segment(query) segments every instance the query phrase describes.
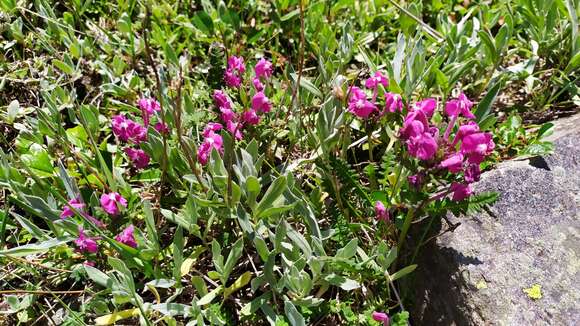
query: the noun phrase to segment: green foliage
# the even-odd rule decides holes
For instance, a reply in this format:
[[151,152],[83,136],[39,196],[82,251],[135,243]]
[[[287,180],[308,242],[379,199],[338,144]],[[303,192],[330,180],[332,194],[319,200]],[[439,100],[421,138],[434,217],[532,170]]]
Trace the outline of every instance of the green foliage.
[[[577,3],[570,0],[512,0],[505,2],[461,4],[456,1],[412,1],[402,7],[395,1],[120,1],[114,5],[104,1],[73,1],[55,4],[45,0],[30,2],[0,0],[0,120],[0,186],[2,190],[0,221],[0,262],[5,265],[2,290],[24,290],[25,294],[5,295],[9,324],[45,322],[54,307],[62,307],[70,325],[126,323],[179,325],[266,323],[274,325],[337,324],[376,324],[369,316],[374,311],[389,311],[392,325],[407,325],[409,317],[392,292],[402,289],[398,280],[417,268],[413,261],[397,258],[411,222],[429,216],[438,218],[448,212],[465,214],[480,210],[497,199],[497,194],[483,193],[457,203],[447,198],[428,201],[445,190],[430,180],[417,190],[406,179],[425,168],[407,156],[398,135],[402,116],[362,123],[345,110],[350,87],[380,69],[391,79],[388,88],[379,87],[378,98],[386,92],[400,93],[408,106],[414,100],[434,95],[443,103],[461,89],[478,103],[474,112],[482,130],[493,132],[496,146],[494,162],[513,157],[544,155],[553,149],[547,140],[553,124],[528,127],[516,113],[565,111],[579,103],[577,71],[580,65]],[[277,76],[267,85],[274,108],[259,125],[247,129],[242,142],[224,134],[224,156],[214,150],[205,168],[194,161],[205,123],[216,118],[211,92],[221,88],[228,54],[245,56],[248,69],[262,56],[272,60]],[[139,117],[138,98],[155,97],[163,104],[163,118],[171,130],[167,136],[149,127],[148,140],[139,147],[152,159],[147,169],[134,169],[111,130],[111,117],[117,114]],[[116,190],[129,202],[119,215],[111,218],[100,207],[100,194]],[[74,247],[80,226],[97,238],[101,249],[95,254],[79,253]],[[72,217],[61,220],[60,213],[71,198],[80,198],[86,205],[86,213],[108,224],[102,230],[76,208]],[[136,249],[123,244],[113,238],[129,223],[135,226]],[[377,200],[387,204],[393,222],[375,221],[373,207]],[[236,111],[251,107],[251,91],[243,90],[234,99]],[[454,182],[454,176],[443,171],[435,177]],[[445,120],[438,112],[432,120],[439,125]],[[82,291],[60,296],[53,291]],[[33,291],[45,291],[53,295],[35,296]],[[504,120],[497,112],[509,112]]]

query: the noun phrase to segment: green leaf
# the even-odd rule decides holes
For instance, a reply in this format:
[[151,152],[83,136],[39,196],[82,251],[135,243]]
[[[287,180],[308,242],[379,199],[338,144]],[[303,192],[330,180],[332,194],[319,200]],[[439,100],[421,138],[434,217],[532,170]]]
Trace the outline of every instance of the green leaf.
[[233,293],[241,289],[245,286],[251,281],[252,277],[252,273],[248,271],[247,271],[241,275],[232,285],[228,287],[224,290],[223,299],[224,301]]
[[80,125],[75,127],[67,129],[66,132],[67,137],[72,144],[78,147],[84,147],[88,142],[88,136],[84,128]]
[[39,173],[39,177],[44,177],[51,176],[53,172],[53,166],[50,158],[47,151],[39,144],[33,144],[30,148],[30,150],[28,154],[21,155],[21,159],[25,165]]
[[96,268],[86,265],[82,265],[85,270],[89,278],[95,282],[103,287],[111,289],[112,285],[112,281],[109,276],[104,273]]
[[181,268],[183,261],[184,240],[183,236],[183,232],[181,227],[177,227],[173,241],[173,255],[174,261],[173,276],[177,282],[177,287],[181,287]]
[[20,110],[20,105],[18,100],[14,100],[12,101],[11,101],[7,108],[7,110],[6,123],[11,124],[13,123],[17,116]]
[[72,240],[73,239],[68,238],[64,239],[58,239],[54,238],[46,241],[24,245],[0,251],[0,256],[11,256],[20,257],[29,255],[34,254],[43,253],[54,247],[64,244]]
[[188,305],[177,303],[163,303],[151,305],[151,309],[155,310],[161,313],[166,316],[179,316],[190,317],[194,315],[193,311],[193,307]]
[[[309,80],[304,76],[301,76],[300,81],[300,87],[304,88],[305,89],[310,93],[315,96],[322,99],[323,95],[321,91]],[[298,81],[297,80],[297,74],[292,72],[291,76],[294,82]]]
[[305,326],[305,321],[303,317],[298,311],[292,302],[288,300],[287,299],[284,303],[284,310],[287,318],[292,326]]
[[280,18],[281,21],[284,22],[289,20],[299,15],[299,9],[294,9],[296,10],[293,10],[281,17]]
[[484,97],[478,105],[476,111],[475,110],[476,122],[480,122],[486,118],[490,114],[491,110],[496,98],[503,86],[503,82],[498,80],[495,84],[490,87],[488,91]]
[[225,285],[229,276],[235,265],[240,258],[243,252],[243,248],[244,242],[242,237],[235,242],[230,251],[226,260],[222,273],[222,283]]
[[216,288],[204,296],[199,300],[195,303],[200,307],[206,305],[210,303],[216,298],[218,294],[220,294],[223,289],[223,285],[222,287],[221,285]]
[[66,63],[62,61],[57,59],[53,59],[52,62],[53,65],[63,72],[69,75],[73,75],[75,71],[74,67],[72,67]]
[[271,208],[274,204],[280,197],[287,188],[287,180],[285,176],[280,176],[272,183],[258,204],[254,212],[254,216],[259,218],[266,209]]
[[211,35],[213,33],[213,29],[214,27],[212,18],[204,11],[197,11],[193,17],[193,24],[196,28],[202,32],[207,35]]
[[270,300],[272,294],[271,292],[267,292],[254,299],[243,307],[240,311],[240,314],[244,316],[249,316],[255,313],[261,307]]
[[331,284],[335,286],[339,286],[341,288],[346,291],[354,290],[355,289],[360,288],[360,283],[354,280],[333,273],[328,275],[324,278],[324,279]]
[[387,273],[387,277],[390,277],[390,281],[393,282],[398,279],[414,271],[417,267],[416,263],[405,267],[391,275],[388,275],[388,271]]
[[356,252],[358,245],[358,240],[355,238],[350,241],[346,246],[338,250],[335,256],[337,258],[341,258],[348,259],[352,257],[356,254]]
[[145,221],[147,229],[147,235],[148,239],[152,244],[154,249],[158,252],[160,251],[160,247],[159,240],[157,232],[157,228],[155,224],[154,217],[149,200],[145,200],[143,203],[143,211],[145,215]]
[[406,44],[405,37],[402,33],[399,33],[397,40],[397,46],[395,54],[392,61],[393,71],[394,78],[397,84],[401,84],[402,74],[403,62],[405,55]]
[[579,70],[580,66],[580,51],[573,56],[565,69],[564,73],[568,74],[575,71]]

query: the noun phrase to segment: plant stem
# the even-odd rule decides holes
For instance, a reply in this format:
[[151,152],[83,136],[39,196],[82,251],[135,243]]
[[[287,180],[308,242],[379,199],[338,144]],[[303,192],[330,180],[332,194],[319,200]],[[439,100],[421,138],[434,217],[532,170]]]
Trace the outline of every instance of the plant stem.
[[175,102],[174,119],[177,136],[180,145],[183,149],[185,153],[186,159],[190,167],[202,189],[205,193],[207,189],[203,183],[199,170],[197,168],[194,153],[192,153],[191,149],[188,145],[183,137],[183,132],[181,120],[182,112],[182,97],[183,75],[183,70],[180,66],[179,73],[179,78],[176,97]]
[[8,190],[4,189],[3,191],[4,197],[4,215],[1,226],[0,227],[0,248],[3,248],[5,243],[5,232],[8,218],[9,208],[9,203]]
[[404,221],[403,227],[400,234],[398,242],[398,252],[400,256],[400,254],[406,239],[406,237],[412,221],[414,217],[415,210],[414,208],[410,208]]
[[[162,87],[160,78],[152,56],[148,38],[148,30],[150,27],[150,23],[151,15],[149,7],[146,7],[146,14],[144,27],[143,34],[146,55],[148,60],[149,64],[154,72],[157,88],[160,106],[160,112],[162,123],[166,123],[165,114],[164,103],[164,99]],[[165,179],[167,176],[167,165],[168,161],[167,150],[167,135],[161,132],[163,141],[163,152],[161,166],[162,170],[161,181],[161,185],[165,184]]]

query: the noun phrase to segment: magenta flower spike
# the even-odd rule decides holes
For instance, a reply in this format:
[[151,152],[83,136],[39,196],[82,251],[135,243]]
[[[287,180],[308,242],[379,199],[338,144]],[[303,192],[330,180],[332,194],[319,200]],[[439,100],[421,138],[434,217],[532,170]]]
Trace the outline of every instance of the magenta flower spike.
[[365,87],[369,89],[376,89],[379,85],[383,85],[384,88],[387,88],[389,84],[389,81],[387,77],[383,75],[380,71],[376,71],[374,75],[368,78],[365,82]]
[[423,100],[416,103],[415,102],[414,108],[415,110],[419,110],[423,112],[427,118],[431,118],[432,117],[437,106],[437,100],[433,98],[428,98]]
[[460,149],[463,154],[467,156],[470,163],[479,163],[483,162],[484,158],[492,152],[495,147],[495,143],[493,141],[493,136],[489,133],[475,133],[464,137],[461,144]]
[[218,123],[209,123],[206,127],[203,132],[204,139],[203,143],[199,146],[197,154],[198,161],[203,165],[207,164],[210,155],[213,148],[215,148],[221,155],[223,152],[223,139],[220,134],[215,133],[224,127]]
[[127,200],[120,195],[119,193],[115,192],[110,192],[112,193],[102,194],[100,199],[101,207],[109,214],[114,216],[119,214],[120,211],[118,206],[127,207]]
[[445,106],[445,113],[450,117],[455,117],[462,116],[469,119],[474,119],[475,117],[471,111],[470,111],[474,103],[467,98],[463,92],[461,92],[457,99],[453,99],[448,101]]
[[153,98],[142,98],[138,100],[138,105],[142,112],[143,121],[145,126],[148,126],[149,124],[150,117],[156,113],[154,112],[157,112],[161,110],[160,103],[156,100]]
[[452,198],[453,201],[460,201],[467,198],[472,194],[472,190],[469,184],[462,184],[454,182],[455,183],[452,183],[450,187],[450,191],[453,193]]
[[242,121],[251,125],[257,125],[260,121],[260,117],[259,117],[254,109],[250,109],[248,110],[243,112],[242,117]]
[[78,251],[82,253],[82,252],[95,253],[98,251],[98,245],[95,240],[97,240],[95,238],[91,238],[86,235],[82,227],[79,227],[79,234],[78,238],[74,241]]
[[127,142],[132,142],[138,144],[142,141],[147,140],[147,130],[142,126],[134,121],[128,119],[123,115],[117,115],[112,118],[112,127],[113,133],[122,141]]
[[386,222],[390,220],[390,215],[388,211],[384,205],[381,201],[376,201],[375,204],[375,214],[377,219]]
[[389,315],[383,312],[373,312],[372,315],[373,320],[384,323],[383,324],[383,326],[387,326],[390,324]]
[[261,58],[257,63],[255,66],[254,71],[257,78],[264,78],[266,79],[271,77],[273,73],[273,68],[272,63],[267,60],[263,58]]
[[269,100],[265,95],[262,91],[258,92],[253,96],[251,105],[253,110],[260,113],[267,113],[271,111],[272,106]]
[[352,86],[350,89],[349,107],[349,111],[356,116],[363,119],[367,119],[371,114],[377,110],[377,106],[368,100],[365,92],[356,86]]
[[116,236],[115,235],[115,240],[128,246],[135,248],[137,247],[137,243],[134,236],[134,225],[130,225],[124,229],[121,233]]
[[168,134],[169,132],[169,128],[167,124],[163,122],[158,122],[154,125],[154,129],[158,131],[159,133],[164,134]]
[[437,151],[438,147],[437,143],[435,139],[431,134],[426,132],[422,134],[415,137],[411,137],[407,143],[407,147],[410,155],[414,157],[418,158],[422,160],[428,160],[434,157]]
[[386,110],[392,113],[398,111],[402,111],[403,105],[402,99],[401,95],[388,92],[386,93],[385,94],[385,106]]
[[473,121],[469,121],[469,122],[463,125],[459,126],[458,130],[452,143],[453,147],[454,146],[459,142],[463,140],[463,138],[469,135],[479,132],[479,127],[477,123]]
[[449,172],[454,173],[460,173],[463,167],[463,154],[459,153],[454,153],[456,154],[451,155],[441,162],[440,165],[441,168],[447,168]]
[[141,149],[125,148],[124,150],[127,155],[130,159],[136,169],[141,169],[146,168],[149,164],[150,158],[148,154],[147,154]]
[[60,217],[61,219],[65,219],[65,218],[74,216],[75,215],[73,211],[70,207],[71,206],[80,212],[84,209],[85,205],[80,199],[81,198],[73,198],[75,199],[71,199],[68,203],[68,205],[64,205]]

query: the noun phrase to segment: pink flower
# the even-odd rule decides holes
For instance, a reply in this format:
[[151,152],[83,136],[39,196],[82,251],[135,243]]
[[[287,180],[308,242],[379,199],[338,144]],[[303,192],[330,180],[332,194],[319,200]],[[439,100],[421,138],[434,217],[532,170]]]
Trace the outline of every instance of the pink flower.
[[428,160],[433,158],[438,148],[437,142],[431,134],[426,132],[420,135],[410,138],[407,143],[407,147],[410,155],[414,157],[418,158],[422,160]]
[[401,95],[388,92],[386,93],[385,94],[385,98],[386,110],[390,112],[402,111],[403,105],[402,99]]
[[224,127],[221,124],[212,122],[209,122],[204,129],[202,135],[207,138],[215,132],[220,130]]
[[138,100],[138,105],[141,109],[144,122],[144,125],[148,126],[149,122],[150,116],[161,110],[160,103],[153,98],[142,98]]
[[453,192],[452,200],[455,201],[460,201],[464,199],[469,197],[472,193],[472,190],[469,184],[462,184],[454,182],[453,182],[450,187],[450,191]]
[[480,168],[479,163],[473,163],[468,165],[464,172],[464,177],[465,181],[469,183],[476,182],[480,180],[481,172]]
[[64,205],[63,208],[62,212],[60,216],[61,219],[64,219],[68,217],[71,217],[75,215],[73,211],[70,207],[71,206],[76,210],[82,213],[82,209],[84,209],[85,205],[80,199],[81,198],[73,198],[75,199],[71,199],[68,203],[68,205]]
[[94,261],[85,261],[84,260],[83,265],[88,266],[94,267],[96,265]]
[[264,86],[258,77],[254,77],[252,80],[253,85],[256,90],[257,91],[259,92],[264,90]]
[[220,111],[221,111],[221,115],[220,116],[223,122],[226,123],[227,123],[231,121],[235,118],[235,114],[233,110],[225,108],[221,108]]
[[78,251],[82,253],[82,252],[95,253],[98,251],[98,246],[96,242],[96,238],[91,238],[86,235],[82,227],[79,227],[79,233],[78,238],[74,241],[77,247]]
[[255,74],[257,78],[269,78],[272,76],[273,72],[273,68],[272,63],[267,60],[263,58],[261,58],[256,65],[254,69]]
[[169,133],[169,129],[167,124],[163,122],[157,122],[154,127],[154,129],[158,131],[159,133],[163,134],[167,134]]
[[388,314],[381,312],[373,312],[372,315],[373,320],[380,322],[382,322],[384,326],[388,326],[389,324],[390,323]]
[[456,153],[448,157],[440,163],[440,167],[443,168],[447,168],[449,172],[453,173],[457,173],[461,171],[463,167],[463,155],[460,153]]
[[460,149],[463,154],[467,156],[470,163],[479,163],[483,162],[484,158],[492,152],[495,146],[492,135],[489,133],[475,133],[464,137],[461,144]]
[[258,112],[262,113],[266,113],[270,112],[272,106],[268,99],[263,92],[260,91],[255,94],[252,99],[252,109]]
[[244,122],[252,125],[256,125],[260,122],[260,118],[257,114],[255,110],[251,109],[248,110],[243,112],[242,117],[242,121],[244,121]]
[[383,75],[380,71],[376,71],[374,75],[374,76],[369,77],[365,82],[365,87],[371,89],[376,89],[380,83],[385,88],[387,88],[389,84],[389,81],[387,77]]
[[463,116],[469,119],[474,119],[475,117],[470,110],[474,104],[465,96],[465,94],[461,92],[457,99],[453,99],[448,101],[445,106],[445,112],[448,116],[453,117]]
[[94,217],[89,215],[88,213],[83,213],[82,215],[87,219],[93,223],[98,227],[103,229],[106,228],[106,224],[105,224],[101,221]]
[[141,149],[125,148],[124,150],[125,152],[133,163],[135,168],[140,169],[146,168],[148,166],[150,159],[149,155],[148,155]]
[[415,102],[414,108],[415,110],[419,110],[423,112],[426,116],[427,118],[431,118],[437,106],[437,102],[436,99],[432,98],[428,98],[423,100],[416,103]]
[[234,88],[238,88],[241,84],[241,78],[235,71],[227,69],[224,76],[224,82],[225,80],[227,86]]
[[144,127],[137,123],[129,119],[122,115],[117,115],[112,118],[112,129],[114,134],[122,141],[129,141],[137,144],[147,139],[147,131]]
[[416,110],[408,113],[405,119],[402,127],[399,133],[399,137],[404,140],[408,139],[412,137],[416,137],[426,132],[429,128],[427,118],[424,112],[420,110]]
[[241,83],[241,79],[242,75],[245,71],[245,65],[242,57],[231,56],[228,60],[228,65],[227,69],[225,73],[224,79],[226,83],[229,87],[238,88]]
[[231,109],[232,105],[231,101],[226,94],[226,93],[220,90],[215,90],[213,94],[213,97],[215,105],[220,109],[224,108],[227,109]]
[[102,194],[100,200],[101,206],[108,214],[112,215],[116,215],[120,212],[118,206],[127,207],[127,200],[120,195],[120,194],[116,192],[112,192],[107,194]]
[[115,235],[115,240],[128,246],[135,248],[137,247],[137,243],[134,236],[134,225],[130,225],[124,229],[121,233],[116,236]]
[[214,123],[210,123],[205,129],[203,133],[205,138],[202,144],[199,146],[197,154],[198,161],[203,165],[207,164],[211,151],[215,148],[221,155],[223,152],[223,138],[218,134],[214,132],[222,128],[221,124]]
[[412,175],[407,178],[410,185],[415,188],[418,189],[422,185],[423,181],[424,178],[422,174],[414,174],[416,175]]
[[479,127],[477,123],[473,121],[469,121],[469,122],[465,124],[460,126],[457,133],[456,134],[452,144],[454,146],[460,141],[462,141],[464,137],[479,132]]
[[235,135],[235,139],[240,140],[243,138],[241,131],[241,124],[238,122],[228,121],[226,125],[226,127],[231,134],[234,135]]
[[373,112],[377,110],[376,105],[369,101],[368,102],[366,94],[363,90],[353,85],[350,89],[349,111],[358,117],[365,119],[369,117]]
[[244,73],[245,71],[245,66],[243,57],[241,57],[231,56],[228,60],[228,69],[233,70],[235,70],[241,73]]
[[375,206],[375,213],[376,217],[378,220],[387,221],[390,219],[390,215],[383,203],[380,201],[376,201]]

